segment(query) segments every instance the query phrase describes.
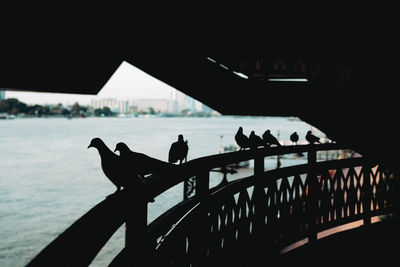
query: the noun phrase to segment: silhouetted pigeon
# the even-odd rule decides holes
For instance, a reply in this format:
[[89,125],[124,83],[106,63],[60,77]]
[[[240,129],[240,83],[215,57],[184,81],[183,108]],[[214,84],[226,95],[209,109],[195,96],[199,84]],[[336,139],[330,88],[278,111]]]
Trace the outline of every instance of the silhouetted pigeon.
[[249,145],[251,149],[254,149],[260,146],[263,146],[263,140],[260,136],[256,135],[254,131],[251,131],[250,135],[249,136]]
[[297,145],[298,139],[299,141],[299,137],[297,133],[297,132],[293,132],[290,136],[290,140]]
[[249,138],[245,135],[243,133],[243,128],[241,127],[240,126],[236,134],[235,135],[235,140],[237,144],[240,148],[239,150],[242,150],[246,148],[249,148],[250,146]]
[[262,135],[264,143],[265,144],[268,146],[272,146],[270,145],[274,144],[278,146],[282,146],[281,145],[278,141],[276,137],[273,136],[270,132],[270,130],[266,130],[268,131],[265,131],[263,135]]
[[187,140],[185,142],[181,133],[178,137],[178,141],[175,142],[171,144],[171,146],[169,152],[168,162],[170,163],[174,163],[178,161],[179,161],[179,164],[182,164],[182,161],[187,157],[188,151],[188,147]]
[[161,171],[175,166],[175,165],[153,158],[146,155],[142,153],[133,152],[125,143],[121,142],[116,145],[115,151],[119,151],[120,153],[121,160],[123,160],[127,167],[129,172],[129,168],[132,171],[136,171],[138,175],[140,175],[143,177],[148,174],[157,173],[161,172]]
[[106,176],[117,188],[117,193],[122,187],[126,187],[129,182],[128,176],[124,175],[121,167],[121,163],[118,155],[112,152],[100,138],[93,138],[89,144],[88,148],[93,147],[97,148],[101,159],[101,166],[103,171]]
[[320,143],[319,139],[320,141],[320,139],[321,138],[317,137],[310,132],[312,131],[308,131],[305,138],[306,138],[307,141],[311,144],[316,143],[314,142]]

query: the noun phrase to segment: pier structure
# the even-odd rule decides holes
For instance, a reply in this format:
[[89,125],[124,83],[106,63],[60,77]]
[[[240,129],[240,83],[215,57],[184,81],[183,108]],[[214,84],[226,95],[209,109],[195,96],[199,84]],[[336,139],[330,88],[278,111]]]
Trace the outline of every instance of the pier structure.
[[[397,217],[400,200],[400,181],[398,176],[383,165],[368,160],[363,157],[317,161],[317,153],[346,149],[339,144],[319,144],[315,145],[284,146],[267,149],[263,148],[218,154],[188,161],[175,170],[146,178],[145,183],[152,197],[156,197],[172,187],[194,177],[195,181],[194,194],[182,197],[182,201],[149,224],[147,222],[147,203],[136,199],[133,191],[123,190],[101,202],[78,220],[37,255],[28,266],[41,266],[58,263],[60,259],[72,266],[89,264],[117,229],[125,222],[126,228],[126,247],[110,262],[110,266],[125,266],[145,259],[151,266],[214,266],[225,263],[236,266],[274,259],[280,262],[288,262],[310,253],[322,240],[327,248],[333,249],[338,240],[330,244],[324,236],[333,235],[344,227],[348,236],[354,235],[356,228],[368,235],[369,229],[381,228],[386,222],[389,226]],[[249,160],[254,161],[254,171],[252,175],[222,183],[214,187],[209,187],[210,171],[231,164]],[[302,153],[307,154],[307,163],[269,170],[264,169],[264,158],[279,155],[297,154]],[[295,253],[301,249],[308,251],[299,255]],[[362,247],[351,248],[358,252]]]
[[[398,139],[398,78],[400,69],[396,55],[385,46],[386,54],[374,47],[366,53],[357,56],[341,54],[337,56],[287,56],[272,52],[264,56],[230,56],[165,53],[157,55],[153,51],[134,54],[134,43],[125,50],[117,43],[116,49],[96,43],[88,47],[109,52],[100,54],[91,49],[68,48],[72,53],[59,53],[55,56],[46,48],[49,41],[43,40],[43,50],[38,46],[31,54],[12,47],[17,38],[8,38],[11,49],[3,49],[0,82],[2,88],[46,92],[97,94],[123,60],[212,108],[223,115],[264,116],[292,116],[297,117],[324,132],[335,143],[325,144],[289,146],[227,153],[191,160],[171,172],[150,176],[144,182],[154,198],[171,187],[190,179],[194,182],[194,193],[151,223],[147,224],[147,203],[135,198],[134,192],[123,190],[98,204],[74,223],[45,248],[30,262],[28,266],[88,265],[121,224],[126,224],[126,247],[111,261],[110,266],[140,264],[145,259],[149,265],[160,266],[203,266],[225,264],[244,266],[261,261],[281,265],[291,262],[317,266],[355,266],[395,265],[398,261],[393,241],[398,241],[399,183],[400,170],[397,155],[400,150]],[[247,177],[226,182],[210,189],[210,171],[244,160],[254,161],[254,173]],[[283,156],[293,153],[307,153],[307,164],[264,170],[265,156]],[[362,156],[346,159],[319,159],[319,154],[339,148],[353,151]],[[339,233],[335,230],[350,226],[357,228]],[[326,50],[331,54],[332,47]]]

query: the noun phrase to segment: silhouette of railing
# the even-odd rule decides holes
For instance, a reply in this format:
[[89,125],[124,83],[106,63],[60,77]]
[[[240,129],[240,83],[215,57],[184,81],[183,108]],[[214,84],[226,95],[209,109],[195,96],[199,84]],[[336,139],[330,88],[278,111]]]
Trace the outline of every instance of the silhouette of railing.
[[[161,266],[196,266],[211,263],[216,266],[217,262],[238,264],[243,261],[248,264],[252,260],[256,261],[260,257],[276,257],[282,249],[301,240],[305,242],[315,242],[318,233],[354,221],[362,220],[365,226],[370,224],[373,216],[396,213],[400,195],[400,184],[397,176],[382,166],[366,161],[363,157],[317,162],[317,152],[322,151],[345,149],[337,144],[312,145],[286,146],[234,152],[209,156],[189,161],[178,168],[162,174],[151,176],[144,181],[151,195],[155,197],[176,185],[194,177],[196,181],[195,194],[181,202],[147,225],[147,204],[134,199],[133,194],[126,190],[111,196],[91,210],[45,248],[30,264],[31,266],[63,262],[67,265],[84,265],[90,263],[102,247],[123,222],[126,222],[126,246],[112,261],[111,266],[145,259]],[[209,188],[210,171],[230,164],[254,159],[254,175],[223,183],[213,188]],[[273,155],[307,153],[308,163],[265,171],[265,158]]]

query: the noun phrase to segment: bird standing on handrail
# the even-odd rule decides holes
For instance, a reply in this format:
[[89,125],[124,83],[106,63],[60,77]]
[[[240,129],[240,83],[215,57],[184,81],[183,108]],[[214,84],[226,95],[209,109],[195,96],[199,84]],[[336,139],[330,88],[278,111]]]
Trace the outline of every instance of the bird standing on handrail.
[[147,174],[158,173],[169,168],[174,167],[174,165],[151,157],[144,154],[132,151],[125,143],[121,142],[116,145],[114,152],[119,151],[121,159],[128,167],[135,171],[142,177]]
[[169,152],[168,162],[170,163],[174,163],[178,161],[179,161],[179,164],[182,164],[183,160],[186,159],[188,152],[188,148],[187,139],[185,142],[182,134],[179,134],[178,137],[178,141],[175,142],[171,144],[171,146]]
[[278,146],[282,146],[281,145],[277,139],[277,138],[273,136],[270,132],[270,130],[266,130],[262,136],[264,143],[266,147],[269,146],[273,145],[274,144]]
[[88,148],[93,147],[97,149],[99,153],[101,160],[101,166],[103,171],[106,176],[117,188],[116,192],[120,191],[121,187],[125,187],[129,184],[129,180],[127,176],[123,174],[123,170],[121,167],[121,162],[119,156],[112,152],[107,146],[100,138],[97,137],[92,139],[88,147]]
[[249,136],[249,145],[251,149],[255,149],[259,147],[259,146],[263,146],[263,140],[260,136],[256,135],[254,131],[251,131],[250,135]]
[[299,139],[299,137],[296,131],[294,132],[290,135],[290,139],[296,146]]
[[313,144],[317,142],[317,143],[321,143],[320,140],[320,138],[312,134],[311,131],[308,131],[305,138],[306,138],[307,141],[311,144]]
[[243,150],[250,147],[249,137],[243,134],[243,128],[241,127],[240,126],[236,134],[235,135],[235,140],[237,144],[240,148],[239,150]]

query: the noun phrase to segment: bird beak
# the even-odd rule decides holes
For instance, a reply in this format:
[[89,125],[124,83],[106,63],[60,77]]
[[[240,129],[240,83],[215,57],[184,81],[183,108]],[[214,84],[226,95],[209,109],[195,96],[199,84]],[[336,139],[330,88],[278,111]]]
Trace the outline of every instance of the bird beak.
[[92,144],[91,144],[87,147],[88,150],[91,146],[92,148]]
[[115,148],[114,152],[119,151],[117,150],[119,149]]

